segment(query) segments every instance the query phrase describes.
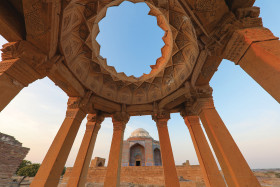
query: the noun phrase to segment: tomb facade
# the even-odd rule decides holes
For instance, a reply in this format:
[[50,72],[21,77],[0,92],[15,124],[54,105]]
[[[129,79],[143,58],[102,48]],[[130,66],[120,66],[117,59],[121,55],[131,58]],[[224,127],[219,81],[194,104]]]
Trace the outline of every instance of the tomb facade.
[[130,136],[127,140],[123,142],[122,159],[122,166],[160,166],[162,165],[159,141],[154,140],[145,129],[139,128],[132,132]]

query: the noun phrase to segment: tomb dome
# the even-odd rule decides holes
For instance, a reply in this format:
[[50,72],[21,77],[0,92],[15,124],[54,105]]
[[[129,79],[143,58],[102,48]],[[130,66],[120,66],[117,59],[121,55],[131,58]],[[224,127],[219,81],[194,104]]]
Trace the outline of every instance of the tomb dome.
[[139,129],[134,130],[131,134],[129,138],[134,138],[138,137],[145,138],[151,138],[152,140],[152,138],[146,130],[142,128],[137,128]]

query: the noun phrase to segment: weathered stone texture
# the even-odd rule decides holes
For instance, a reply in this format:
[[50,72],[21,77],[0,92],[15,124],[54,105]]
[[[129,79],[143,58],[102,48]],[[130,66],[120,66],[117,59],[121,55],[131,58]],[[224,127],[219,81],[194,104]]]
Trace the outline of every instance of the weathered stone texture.
[[9,181],[10,181],[12,176],[16,171],[21,162],[25,157],[29,150],[29,148],[22,147],[22,144],[13,137],[2,133],[0,133],[0,182],[0,186],[6,186]]

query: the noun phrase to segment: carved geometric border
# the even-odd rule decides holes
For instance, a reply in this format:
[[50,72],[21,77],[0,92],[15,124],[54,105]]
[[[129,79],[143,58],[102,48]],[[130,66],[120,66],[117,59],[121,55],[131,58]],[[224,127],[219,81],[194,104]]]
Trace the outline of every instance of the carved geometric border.
[[108,66],[105,59],[99,57],[99,45],[94,39],[100,30],[94,28],[105,15],[107,7],[119,5],[123,0],[94,0],[96,1],[72,0],[66,7],[63,12],[61,39],[61,48],[65,58],[66,64],[73,73],[85,87],[102,97],[115,102],[127,104],[139,104],[150,103],[163,98],[178,89],[190,76],[197,58],[199,52],[195,32],[190,19],[181,6],[176,0],[165,0],[161,1],[153,0],[140,0],[131,2],[145,2],[151,9],[149,14],[157,17],[158,25],[166,32],[165,45],[162,50],[163,55],[152,68],[151,73],[140,78],[128,77],[121,73],[117,73],[115,68]]

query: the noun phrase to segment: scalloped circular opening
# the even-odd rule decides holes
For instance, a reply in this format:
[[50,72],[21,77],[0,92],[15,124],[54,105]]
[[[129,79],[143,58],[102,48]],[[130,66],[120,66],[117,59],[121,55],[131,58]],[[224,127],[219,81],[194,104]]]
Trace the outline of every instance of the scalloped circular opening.
[[98,23],[99,28],[99,32],[96,39],[100,46],[100,55],[107,60],[107,65],[114,67],[116,71],[120,73],[123,72],[128,76],[140,77],[144,74],[149,74],[156,63],[162,56],[162,49],[165,45],[163,38],[165,35],[165,31],[157,25],[158,20],[156,16],[150,12],[150,8],[145,2],[135,3],[124,1],[119,6],[109,7],[106,12],[106,16]]

